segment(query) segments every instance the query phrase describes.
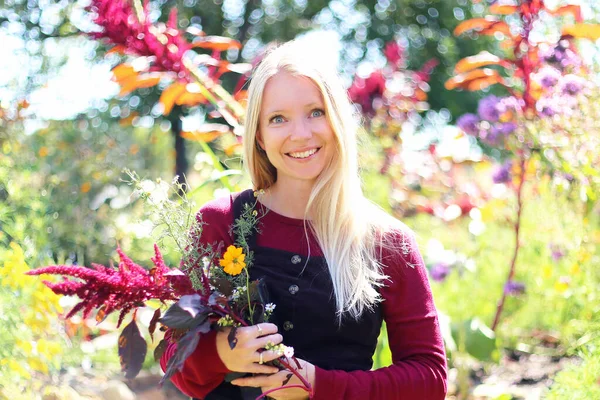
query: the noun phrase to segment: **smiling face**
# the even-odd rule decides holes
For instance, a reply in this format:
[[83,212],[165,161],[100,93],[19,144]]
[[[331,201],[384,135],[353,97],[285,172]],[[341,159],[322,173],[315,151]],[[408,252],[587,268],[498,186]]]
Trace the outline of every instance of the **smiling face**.
[[312,80],[303,76],[297,76],[285,71],[280,71],[269,79],[264,88],[260,114],[257,140],[261,148],[265,151],[270,162],[277,169],[277,185],[313,183],[319,175],[331,161],[336,148],[335,135],[326,115],[325,106],[320,90]]

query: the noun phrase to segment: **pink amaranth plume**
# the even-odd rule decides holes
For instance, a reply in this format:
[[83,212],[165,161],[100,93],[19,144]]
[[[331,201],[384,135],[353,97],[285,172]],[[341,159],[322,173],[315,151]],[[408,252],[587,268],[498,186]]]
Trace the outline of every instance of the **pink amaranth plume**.
[[[120,311],[118,327],[128,312],[153,299],[162,301],[177,300],[183,295],[195,293],[188,278],[182,274],[168,274],[171,269],[166,266],[164,262],[158,246],[154,245],[155,255],[152,259],[155,267],[148,270],[136,264],[119,249],[117,249],[120,259],[118,269],[108,267],[98,264],[92,264],[93,268],[74,265],[61,265],[44,267],[28,271],[27,275],[40,275],[44,274],[61,275],[64,280],[58,283],[43,281],[54,293],[78,297],[82,300],[66,315],[67,319],[83,309],[83,317],[87,318],[93,309],[102,310],[103,317],[116,310]],[[69,277],[80,279],[71,281]]]
[[176,73],[178,78],[190,81],[190,73],[184,66],[182,60],[183,54],[191,48],[191,44],[185,39],[182,33],[177,27],[177,10],[172,8],[167,24],[152,24],[149,19],[148,1],[145,2],[142,12],[141,22],[128,0],[93,0],[86,10],[96,13],[94,22],[103,29],[99,32],[94,32],[90,35],[96,39],[103,39],[107,42],[116,46],[125,53],[138,56],[152,57],[152,64],[150,71],[172,72]]

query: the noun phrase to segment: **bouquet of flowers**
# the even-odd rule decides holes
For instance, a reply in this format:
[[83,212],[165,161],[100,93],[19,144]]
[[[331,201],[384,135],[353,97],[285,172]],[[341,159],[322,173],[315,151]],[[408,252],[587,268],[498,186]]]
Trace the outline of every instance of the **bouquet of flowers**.
[[[62,276],[64,281],[57,283],[43,282],[57,294],[76,296],[82,300],[64,317],[68,319],[81,310],[85,319],[95,310],[98,324],[106,319],[109,314],[120,311],[117,327],[120,327],[126,315],[133,312],[132,320],[121,332],[118,342],[119,359],[126,378],[133,379],[140,371],[147,352],[147,343],[141,334],[136,321],[136,311],[152,299],[169,308],[163,313],[161,308],[156,309],[149,325],[149,333],[152,340],[158,323],[162,330],[170,329],[172,334],[157,345],[154,355],[158,361],[168,344],[168,340],[177,341],[177,350],[169,361],[161,384],[183,367],[185,361],[194,351],[202,335],[212,330],[221,330],[231,327],[228,337],[230,348],[236,348],[236,328],[268,321],[275,307],[269,300],[264,280],[251,281],[249,272],[253,256],[247,241],[254,230],[258,232],[259,215],[254,204],[245,204],[241,216],[234,222],[232,229],[236,242],[223,251],[223,243],[204,244],[200,239],[204,223],[201,214],[192,217],[193,204],[188,201],[181,185],[176,178],[167,188],[178,196],[180,201],[169,200],[168,196],[154,196],[134,172],[126,171],[132,180],[128,183],[136,186],[137,193],[154,209],[154,213],[167,236],[174,240],[182,255],[179,268],[169,268],[165,263],[158,245],[154,245],[153,269],[146,269],[132,261],[121,249],[117,249],[120,259],[118,268],[95,264],[91,268],[75,265],[48,266],[29,271],[29,275],[53,274]],[[278,352],[282,357],[269,363],[281,369],[288,369],[301,380],[303,388],[312,396],[312,387],[297,370],[302,368],[293,355],[293,348],[280,344],[268,345],[266,349]],[[232,379],[245,374],[235,373],[225,379]],[[265,397],[269,393],[263,393],[259,398]]]

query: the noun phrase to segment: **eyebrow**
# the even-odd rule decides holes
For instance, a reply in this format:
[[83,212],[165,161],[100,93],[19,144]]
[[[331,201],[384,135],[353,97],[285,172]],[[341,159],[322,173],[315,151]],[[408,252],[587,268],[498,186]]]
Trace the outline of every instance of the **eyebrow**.
[[[267,116],[277,113],[279,113],[287,111],[288,110],[282,109],[276,109],[265,113],[264,115]],[[317,102],[313,102],[304,106],[304,108],[310,108],[318,106],[319,107],[323,107],[322,103]]]

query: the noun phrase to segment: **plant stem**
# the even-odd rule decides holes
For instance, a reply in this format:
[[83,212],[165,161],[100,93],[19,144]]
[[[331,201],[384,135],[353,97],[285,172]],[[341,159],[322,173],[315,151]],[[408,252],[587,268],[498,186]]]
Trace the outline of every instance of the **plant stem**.
[[[214,168],[220,172],[224,172],[224,169],[221,164],[220,161],[207,143],[203,141],[200,141],[203,151],[208,154],[211,158]],[[233,192],[233,189],[229,182],[228,176],[221,175],[219,179],[226,188],[231,192]]]
[[[510,282],[514,278],[516,262],[520,246],[520,227],[523,205],[523,187],[525,179],[526,158],[524,154],[521,154],[519,180],[517,191],[517,213],[514,226],[515,234],[515,246],[512,258],[509,272],[506,283]],[[491,329],[495,331],[500,319],[501,313],[502,313],[505,301],[507,295],[506,290],[503,290],[501,299],[499,301],[494,319]]]

